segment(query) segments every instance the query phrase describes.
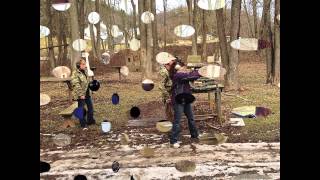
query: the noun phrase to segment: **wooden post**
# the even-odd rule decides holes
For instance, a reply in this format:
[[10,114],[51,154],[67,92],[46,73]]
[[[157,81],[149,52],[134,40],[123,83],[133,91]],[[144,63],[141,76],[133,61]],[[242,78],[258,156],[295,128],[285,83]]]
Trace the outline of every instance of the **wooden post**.
[[217,83],[216,87],[217,85],[215,93],[215,99],[216,111],[218,119],[220,123],[220,125],[222,125],[221,116],[221,92],[219,87]]
[[211,109],[213,113],[214,112],[214,108],[213,103],[214,105],[212,95],[213,92],[209,91],[208,94],[208,98],[210,111]]

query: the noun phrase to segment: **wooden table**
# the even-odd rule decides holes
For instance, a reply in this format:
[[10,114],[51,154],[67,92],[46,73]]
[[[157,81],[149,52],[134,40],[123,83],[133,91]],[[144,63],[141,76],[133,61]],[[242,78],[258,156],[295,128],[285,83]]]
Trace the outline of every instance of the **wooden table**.
[[[215,109],[217,115],[218,121],[219,119],[220,124],[222,124],[221,117],[222,116],[221,109],[221,91],[223,90],[224,86],[220,84],[215,83],[211,85],[207,85],[204,87],[192,87],[191,89],[193,93],[208,93],[208,97],[209,105],[211,110],[214,111],[214,110]],[[215,96],[215,108],[214,108],[213,107],[213,101],[212,94],[216,95]]]
[[68,88],[69,101],[71,104],[72,100],[72,91],[71,80],[70,76],[69,78],[64,78],[48,77],[40,77],[40,83],[43,82],[62,82],[66,83]]

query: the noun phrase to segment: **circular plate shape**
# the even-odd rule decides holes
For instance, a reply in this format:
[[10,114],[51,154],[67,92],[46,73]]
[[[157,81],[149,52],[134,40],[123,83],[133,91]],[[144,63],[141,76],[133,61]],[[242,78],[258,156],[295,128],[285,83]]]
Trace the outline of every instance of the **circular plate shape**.
[[162,121],[158,121],[156,124],[156,129],[160,132],[169,132],[172,128],[172,122],[171,122],[167,120],[160,120]]
[[216,65],[210,64],[209,65],[202,67],[198,70],[199,74],[204,77],[206,77],[212,79],[216,79],[220,77],[220,73],[221,67]]
[[140,48],[140,41],[138,39],[134,38],[129,41],[129,45],[131,50],[136,51]]
[[119,28],[117,25],[113,25],[111,29],[111,34],[114,38],[115,37],[119,36],[120,29]]
[[145,79],[142,83],[142,88],[146,91],[151,91],[154,87],[154,82],[153,81],[149,79]]
[[129,72],[129,68],[126,66],[122,66],[120,69],[120,73],[125,76],[128,76]]
[[113,94],[111,100],[112,98],[112,104],[115,104],[113,105],[119,104],[120,98],[118,94],[116,93]]
[[60,134],[57,135],[53,137],[53,141],[56,145],[61,147],[69,145],[71,142],[71,137],[65,134],[60,133]]
[[89,12],[88,19],[91,24],[97,24],[100,20],[100,15],[96,12],[91,12],[90,14]]
[[40,38],[42,38],[48,36],[50,33],[50,31],[48,27],[40,25]]
[[115,173],[119,171],[120,167],[120,164],[116,161],[115,160],[112,164],[111,169],[112,167],[113,172],[115,172]]
[[148,24],[152,22],[153,20],[154,22],[154,16],[151,12],[147,11],[145,12],[143,12],[141,16],[141,19],[143,23]]
[[254,51],[258,50],[258,39],[254,38],[238,38],[240,39],[233,40],[230,45],[231,45],[232,48],[239,50],[250,51]]
[[197,4],[201,9],[208,10],[215,10],[220,9],[224,7],[225,7],[225,0],[199,0]]
[[69,9],[71,5],[72,4],[68,1],[70,0],[53,0],[52,2],[52,6],[55,10],[60,11],[65,11]]
[[40,93],[40,106],[42,106],[48,104],[51,100],[50,96],[49,96],[46,94]]
[[195,30],[192,26],[188,25],[178,25],[180,26],[176,26],[174,29],[174,32],[177,36],[185,38],[186,37],[192,36],[195,32]]
[[70,77],[71,73],[71,71],[68,67],[64,66],[59,66],[57,67],[52,70],[52,74],[57,78],[66,78]]
[[106,52],[104,53],[103,53],[101,57],[102,57],[102,63],[106,65],[110,63],[110,54]]
[[106,31],[101,31],[100,33],[100,37],[102,40],[106,40],[108,37],[108,35]]
[[72,46],[74,50],[79,51],[84,51],[86,49],[87,45],[86,41],[82,39],[78,39],[74,41],[73,40]]
[[49,171],[51,167],[49,163],[41,161],[40,162],[40,173],[47,172]]
[[89,89],[92,91],[98,91],[100,87],[100,82],[96,80],[94,80],[90,82],[89,85]]
[[74,180],[87,180],[87,177],[84,175],[76,175],[74,178]]
[[163,65],[168,63],[172,60],[173,60],[177,59],[172,55],[169,53],[165,52],[161,52],[156,55],[156,60],[158,63]]
[[134,119],[139,117],[140,115],[140,109],[137,107],[135,106],[131,108],[130,112],[130,116],[134,118]]

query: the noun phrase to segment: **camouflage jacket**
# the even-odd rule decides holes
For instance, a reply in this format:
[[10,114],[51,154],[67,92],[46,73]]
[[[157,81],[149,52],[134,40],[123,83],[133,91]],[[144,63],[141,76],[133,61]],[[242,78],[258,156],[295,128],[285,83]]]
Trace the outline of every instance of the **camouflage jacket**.
[[[89,79],[87,70],[85,70],[85,74],[83,73],[78,69],[74,71],[73,72],[71,78],[72,91],[73,99],[75,100],[79,99],[80,96],[84,96],[88,95],[91,96],[91,92],[88,87],[89,83]],[[89,94],[86,94],[88,90]]]
[[171,91],[172,87],[172,81],[170,77],[169,78],[169,73],[167,69],[166,68],[162,66],[159,71],[159,73],[161,77],[160,86],[159,88],[162,94],[163,101],[165,101],[170,98],[172,90]]

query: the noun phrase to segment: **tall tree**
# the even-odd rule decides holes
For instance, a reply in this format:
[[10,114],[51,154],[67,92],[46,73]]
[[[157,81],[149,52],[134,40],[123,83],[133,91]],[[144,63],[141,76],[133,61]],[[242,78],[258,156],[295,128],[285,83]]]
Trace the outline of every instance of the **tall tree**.
[[[48,38],[48,43],[47,45],[49,49],[48,53],[49,61],[49,66],[50,72],[56,66],[56,62],[54,54],[53,42],[53,37],[52,39],[53,33],[51,32],[48,37],[44,37],[47,38]],[[48,0],[46,4],[46,13],[48,20],[48,27],[52,32],[53,26],[53,22],[52,24],[53,16],[51,9],[52,1],[53,0]]]
[[156,1],[154,0],[150,0],[151,6],[151,11],[154,16],[154,21],[151,23],[152,27],[152,43],[153,41],[152,50],[152,70],[155,71],[156,71],[158,64],[155,57],[158,52],[159,47],[158,46],[158,39],[157,24],[156,7]]
[[[147,44],[146,49],[147,47],[146,55],[145,70],[145,78],[151,78],[153,60],[152,62],[152,58],[154,46],[153,47],[154,42],[153,44],[154,39],[153,38],[152,27],[152,23],[150,23],[146,25],[146,32],[147,40]],[[145,11],[151,11],[151,1],[153,0],[145,0],[144,12]]]
[[137,28],[136,13],[136,6],[134,2],[134,0],[131,0],[131,4],[133,9],[133,22],[134,36],[136,39],[138,37],[137,32]]
[[80,37],[82,39],[84,39],[84,35],[85,23],[85,15],[84,11],[85,7],[85,0],[78,0],[78,7],[79,21]]
[[202,61],[205,62],[207,57],[207,37],[206,39],[207,35],[207,28],[206,15],[205,10],[202,10],[202,50],[203,48],[202,53]]
[[250,34],[250,37],[254,37],[255,36],[253,32],[251,23],[250,18],[250,17],[247,6],[246,0],[243,0],[244,8],[247,18],[248,24],[248,29],[249,33],[247,34]]
[[[139,18],[139,22],[140,36],[140,58],[142,63],[143,75],[142,79],[145,79],[147,75],[147,65],[146,67],[147,59],[147,33],[146,26],[141,20],[141,18]],[[144,12],[145,4],[145,0],[139,0],[138,3],[138,10],[139,16],[137,17],[141,17],[142,13]]]
[[275,0],[275,7],[274,24],[274,57],[273,70],[273,74],[272,83],[274,84],[278,84],[280,81],[280,21],[277,20],[278,15],[280,15],[280,0]]
[[193,11],[192,20],[192,24],[195,30],[195,32],[192,37],[192,53],[193,55],[197,55],[197,16],[198,10],[197,1],[195,0],[193,0]]
[[226,68],[227,71],[229,66],[229,61],[228,46],[225,31],[225,27],[224,12],[223,14],[224,8],[223,10],[222,8],[215,11],[216,13],[217,26],[219,41],[220,50],[221,54],[221,58],[223,67]]
[[79,25],[77,9],[77,1],[71,1],[71,6],[68,12],[70,13],[69,16],[73,18],[70,18],[71,32],[71,45],[67,46],[70,48],[71,56],[71,68],[74,70],[76,67],[76,62],[79,61],[81,55],[79,51],[75,51],[72,47],[72,42],[75,40],[80,38],[79,35]]
[[[227,72],[226,87],[230,89],[239,89],[239,79],[238,74],[239,54],[238,50],[236,50],[232,48],[230,48],[229,61],[229,67]],[[232,0],[231,15],[231,21],[230,40],[232,41],[238,39],[240,30],[240,22],[241,4],[241,0]]]
[[254,34],[255,36],[253,37],[258,38],[258,29],[257,14],[257,0],[252,0],[253,13],[254,27]]
[[[260,36],[262,40],[265,40],[269,42],[272,42],[271,22],[270,14],[270,10],[271,0],[264,0],[263,3],[263,12],[261,24],[260,29],[261,36]],[[272,73],[273,55],[273,46],[269,47],[271,48],[266,48],[261,51],[267,65],[266,79],[266,83],[272,83]]]
[[167,36],[167,29],[166,16],[167,12],[166,14],[167,4],[167,0],[163,0],[164,15],[164,50],[166,51]]
[[[95,47],[96,49],[95,48],[97,59],[100,60],[101,58],[101,45],[100,30],[100,26],[101,20],[94,26],[96,26],[97,32],[96,43]],[[100,0],[95,0],[95,10],[99,15],[100,11]]]

